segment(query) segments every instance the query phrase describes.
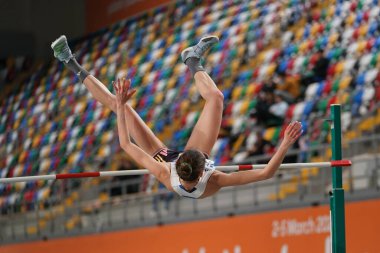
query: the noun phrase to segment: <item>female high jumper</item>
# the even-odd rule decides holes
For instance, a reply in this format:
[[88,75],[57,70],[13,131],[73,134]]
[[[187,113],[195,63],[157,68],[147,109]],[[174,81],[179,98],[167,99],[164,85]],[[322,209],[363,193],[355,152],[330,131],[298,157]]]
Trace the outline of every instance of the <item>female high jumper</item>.
[[57,59],[61,61],[72,71],[77,75],[97,101],[117,113],[117,121],[120,145],[131,158],[141,166],[147,169],[170,191],[175,192],[181,196],[192,198],[204,198],[212,195],[219,191],[222,187],[242,185],[271,178],[280,166],[288,150],[302,134],[302,126],[300,122],[293,122],[288,125],[284,133],[284,137],[276,152],[264,169],[236,172],[228,174],[215,170],[214,162],[208,159],[210,152],[217,139],[222,119],[223,105],[223,95],[200,63],[202,57],[209,48],[220,40],[215,36],[204,36],[195,46],[185,49],[181,54],[182,61],[188,66],[194,78],[196,86],[205,102],[202,112],[183,151],[175,151],[167,148],[153,133],[134,110],[127,102],[137,90],[131,88],[131,80],[119,79],[113,83],[116,96],[111,93],[101,82],[91,75],[77,62],[68,45],[66,37],[64,35],[53,42],[51,46]]

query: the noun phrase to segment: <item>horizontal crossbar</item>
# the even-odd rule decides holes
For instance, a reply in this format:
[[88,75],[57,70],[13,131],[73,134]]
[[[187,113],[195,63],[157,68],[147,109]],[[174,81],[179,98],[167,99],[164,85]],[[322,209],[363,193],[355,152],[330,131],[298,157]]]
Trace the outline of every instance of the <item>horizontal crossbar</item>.
[[[145,169],[135,170],[113,171],[90,172],[76,173],[60,174],[44,175],[30,176],[20,177],[4,178],[0,178],[0,183],[8,183],[23,182],[43,180],[69,179],[74,178],[102,177],[110,177],[132,175],[140,175],[149,174],[149,171]],[[280,165],[279,169],[292,169],[311,168],[316,167],[320,168],[343,167],[351,166],[351,160],[340,160],[338,161],[323,162],[305,163],[286,163]],[[215,166],[217,170],[228,172],[247,170],[258,169],[264,169],[267,164],[259,164],[257,165],[237,165]]]

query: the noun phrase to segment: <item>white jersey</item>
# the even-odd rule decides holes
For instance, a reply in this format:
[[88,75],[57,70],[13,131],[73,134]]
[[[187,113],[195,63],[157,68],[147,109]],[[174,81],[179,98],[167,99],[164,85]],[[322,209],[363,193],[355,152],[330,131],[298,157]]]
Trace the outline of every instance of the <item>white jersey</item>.
[[170,177],[171,185],[176,193],[177,193],[181,196],[191,198],[196,198],[194,199],[201,197],[205,190],[207,185],[207,183],[210,177],[215,170],[214,162],[210,160],[206,159],[204,171],[203,175],[201,177],[198,182],[194,187],[192,190],[188,191],[181,185],[179,176],[177,174],[175,161],[170,163]]

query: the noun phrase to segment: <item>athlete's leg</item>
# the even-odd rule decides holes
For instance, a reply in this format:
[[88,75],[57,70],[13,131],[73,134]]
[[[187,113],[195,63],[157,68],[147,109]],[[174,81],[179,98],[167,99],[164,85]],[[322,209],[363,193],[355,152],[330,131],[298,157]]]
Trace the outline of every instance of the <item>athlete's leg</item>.
[[219,40],[215,37],[211,36],[200,39],[202,40],[195,46],[184,50],[182,54],[182,58],[185,63],[190,69],[193,75],[194,75],[195,83],[201,95],[205,100],[205,104],[200,116],[194,128],[186,146],[185,149],[196,149],[209,155],[217,139],[222,119],[223,105],[223,94],[217,87],[214,82],[204,70],[200,63],[200,59],[204,52],[211,46]]
[[[96,100],[115,112],[116,110],[116,104],[115,97],[106,87],[106,86],[80,66],[77,62],[72,54],[65,37],[62,36],[52,43],[52,49],[53,47],[55,57],[61,61],[78,76]],[[165,146],[154,134],[132,107],[126,104],[125,108],[128,119],[127,123],[131,136],[138,146],[139,146],[146,152],[152,155],[157,151]]]

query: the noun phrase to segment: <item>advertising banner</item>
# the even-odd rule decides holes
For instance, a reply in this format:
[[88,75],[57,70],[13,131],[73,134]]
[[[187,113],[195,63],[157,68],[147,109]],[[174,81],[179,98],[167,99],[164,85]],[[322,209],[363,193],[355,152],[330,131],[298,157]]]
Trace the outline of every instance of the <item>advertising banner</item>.
[[[81,252],[102,253],[106,252],[119,253],[131,252],[136,253],[160,252],[165,253],[270,253],[326,253],[330,252],[330,236],[329,231],[330,225],[329,210],[328,206],[293,209],[248,215],[241,215],[232,217],[167,225],[93,235],[68,238],[0,247],[0,252],[9,253],[27,253],[53,252],[58,253]],[[380,221],[379,217],[380,211],[380,200],[370,200],[372,201],[353,202],[346,204],[346,228],[347,252],[356,253],[380,253]]]

